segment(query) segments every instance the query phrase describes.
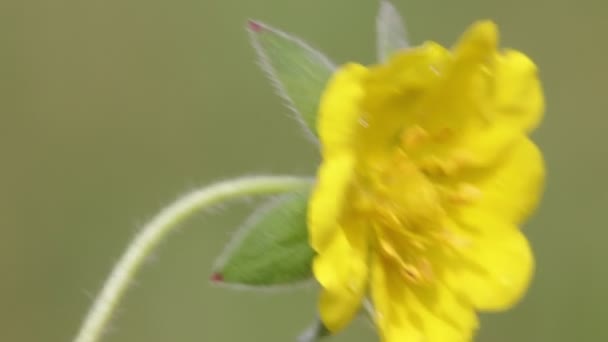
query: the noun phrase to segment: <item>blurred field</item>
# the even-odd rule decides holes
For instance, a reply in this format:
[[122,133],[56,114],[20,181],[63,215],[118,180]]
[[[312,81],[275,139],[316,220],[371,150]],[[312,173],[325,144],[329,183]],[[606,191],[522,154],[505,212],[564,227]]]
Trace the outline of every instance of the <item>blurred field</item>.
[[[319,156],[257,68],[243,26],[248,17],[256,18],[297,34],[323,50],[337,62],[356,60],[369,63],[374,59],[374,24],[377,2],[370,0],[295,1],[273,0],[127,0],[85,1],[5,0],[0,3],[0,292],[0,342],[70,342],[102,281],[138,226],[180,193],[198,185],[241,174],[278,173],[313,174]],[[606,106],[607,3],[596,0],[431,1],[395,0],[408,22],[412,42],[434,39],[449,45],[474,19],[491,18],[500,23],[504,45],[518,48],[532,56],[540,67],[548,104],[546,120],[534,137],[544,151],[548,166],[548,186],[542,207],[526,228],[537,255],[537,272],[532,288],[521,305],[506,314],[484,316],[479,341],[489,342],[526,341],[607,341],[606,316],[608,297],[606,206],[608,198],[605,176],[608,172],[604,136],[608,129]],[[213,259],[252,205],[239,205],[192,221],[166,243],[130,291],[105,341],[119,342],[216,341],[291,341],[314,313],[315,289],[271,295],[233,292],[208,286],[207,280]],[[372,330],[360,321],[332,341],[375,341]]]

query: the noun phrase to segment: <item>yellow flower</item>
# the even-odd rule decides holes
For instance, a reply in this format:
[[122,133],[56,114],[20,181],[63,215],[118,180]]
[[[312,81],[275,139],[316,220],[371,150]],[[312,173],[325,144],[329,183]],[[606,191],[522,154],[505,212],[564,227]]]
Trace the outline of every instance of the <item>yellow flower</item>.
[[528,136],[541,120],[544,103],[535,65],[522,53],[512,50],[497,51],[497,29],[491,21],[475,23],[450,52],[434,42],[397,53],[385,64],[366,67],[350,63],[336,71],[321,100],[318,129],[322,146],[323,159],[309,209],[310,242],[317,253],[313,267],[315,276],[322,287],[319,303],[320,318],[332,333],[341,330],[361,308],[361,304],[369,295],[381,340],[391,342],[446,342],[471,340],[478,324],[476,312],[507,309],[525,293],[533,271],[533,258],[528,242],[519,229],[539,201],[544,178],[542,155]]

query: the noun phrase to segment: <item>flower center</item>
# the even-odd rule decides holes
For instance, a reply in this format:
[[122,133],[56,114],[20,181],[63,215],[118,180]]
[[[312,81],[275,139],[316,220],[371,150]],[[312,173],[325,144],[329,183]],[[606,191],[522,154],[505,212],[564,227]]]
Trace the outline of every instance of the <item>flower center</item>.
[[401,150],[396,150],[379,169],[375,164],[375,171],[360,176],[354,191],[354,217],[358,220],[362,220],[373,230],[377,243],[376,247],[387,262],[394,263],[408,281],[415,282],[424,282],[432,277],[432,271],[430,263],[423,257],[424,253],[433,243],[433,232],[438,229],[439,219],[444,215],[439,194],[435,187],[408,157]]
[[353,190],[353,217],[370,227],[376,237],[376,248],[385,262],[391,263],[394,269],[398,269],[406,281],[413,284],[427,284],[434,278],[432,265],[428,257],[429,252],[437,248],[445,248],[449,240],[442,224],[447,213],[447,205],[466,202],[478,196],[478,189],[468,184],[459,183],[451,190],[437,181],[436,177],[449,178],[453,171],[439,160],[435,160],[419,152],[419,148],[423,149],[427,141],[433,137],[420,128],[413,128],[403,133],[400,142],[383,157],[376,156],[371,160],[360,166],[356,184]]

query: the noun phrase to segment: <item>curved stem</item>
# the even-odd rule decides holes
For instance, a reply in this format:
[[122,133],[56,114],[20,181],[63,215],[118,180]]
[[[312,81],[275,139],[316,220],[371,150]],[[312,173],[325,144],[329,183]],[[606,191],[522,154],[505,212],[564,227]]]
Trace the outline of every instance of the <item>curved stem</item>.
[[200,210],[227,200],[246,196],[279,193],[299,189],[310,185],[311,179],[285,176],[269,176],[267,177],[250,177],[220,182],[187,194],[163,210],[146,225],[142,228],[113,269],[87,315],[74,342],[94,342],[100,339],[117,305],[126,291],[130,282],[151,251],[161,242],[166,235],[186,219]]

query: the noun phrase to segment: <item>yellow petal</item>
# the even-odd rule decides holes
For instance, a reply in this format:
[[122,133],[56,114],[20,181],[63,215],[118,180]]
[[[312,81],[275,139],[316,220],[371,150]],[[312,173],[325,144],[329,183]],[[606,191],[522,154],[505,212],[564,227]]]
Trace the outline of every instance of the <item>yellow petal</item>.
[[462,36],[460,41],[454,49],[453,56],[451,63],[445,70],[444,81],[432,98],[431,108],[435,110],[434,117],[428,117],[429,122],[442,128],[442,124],[449,123],[451,128],[463,130],[455,133],[459,134],[474,129],[487,122],[489,105],[489,96],[492,90],[492,83],[494,60],[497,54],[498,34],[495,24],[489,21],[474,23]]
[[[463,137],[455,150],[466,151],[478,165],[490,163],[523,134],[531,132],[538,125],[544,110],[544,101],[536,67],[532,61],[521,52],[510,50],[505,52],[489,51],[490,47],[496,48],[495,33],[478,33],[476,39],[466,39],[461,44],[468,45],[467,49],[474,51],[479,58],[476,64],[467,59],[458,62],[458,52],[456,64],[468,66],[460,77],[464,79],[453,83],[460,85],[461,96],[465,99],[469,98],[471,102],[463,101],[458,102],[465,112],[469,111],[468,123],[457,133]],[[483,30],[494,31],[496,28]]]
[[456,59],[466,59],[475,61],[477,63],[482,62],[489,55],[493,54],[496,50],[498,42],[498,30],[494,22],[486,20],[484,21],[479,21],[470,26],[468,30],[463,34],[455,48]]
[[494,82],[497,86],[495,88],[493,100],[497,118],[502,124],[520,127],[523,131],[528,132],[535,129],[542,117],[544,109],[544,102],[541,85],[538,78],[536,66],[527,56],[520,52],[508,49],[505,53],[498,56],[494,70]]
[[473,171],[457,181],[466,184],[472,185],[479,193],[470,203],[456,205],[456,214],[459,220],[463,221],[467,224],[474,224],[488,215],[507,222],[518,225],[522,223],[536,207],[540,199],[543,189],[545,172],[542,154],[531,140],[522,136],[516,144],[508,151],[506,156],[496,162],[494,166],[487,170]]
[[541,119],[544,106],[542,91],[535,66],[524,54],[508,49],[504,54],[497,50],[498,35],[495,25],[491,22],[481,22],[472,26],[463,36],[455,48],[452,61],[446,67],[443,83],[439,85],[429,95],[425,105],[418,109],[419,113],[412,121],[424,129],[430,137],[444,137],[430,140],[426,150],[427,156],[451,162],[478,166],[492,163],[520,136],[533,130]]
[[382,340],[386,342],[400,342],[404,341],[421,342],[465,342],[470,341],[478,325],[476,315],[471,304],[460,299],[446,287],[439,283],[435,283],[427,285],[413,285],[406,282],[396,269],[376,258],[373,264],[371,288],[376,320]]
[[420,113],[420,106],[425,100],[428,94],[442,80],[441,71],[450,60],[449,52],[437,43],[428,42],[423,45],[394,55],[387,64],[377,65],[370,68],[368,76],[365,80],[365,87],[366,95],[363,102],[362,128],[358,132],[358,144],[357,148],[361,154],[371,155],[380,153],[395,146],[395,139],[403,128],[410,125],[416,125],[420,115],[424,117],[429,113]]
[[490,219],[478,221],[476,226],[464,226],[452,229],[449,237],[454,244],[454,249],[439,257],[435,258],[432,263],[442,268],[438,273],[442,275],[444,281],[452,290],[461,294],[478,309],[491,311],[507,309],[520,300],[528,286],[533,272],[534,264],[533,256],[528,242],[526,238],[517,227],[504,223],[499,223]]
[[336,332],[344,328],[352,319],[359,310],[366,290],[368,281],[367,246],[367,240],[365,234],[353,234],[352,239],[347,239],[345,232],[342,228],[337,228],[332,238],[326,249],[316,257],[313,263],[313,271],[317,280],[323,288],[319,301],[320,317],[326,327],[332,332]]
[[420,329],[408,318],[407,308],[402,307],[406,299],[403,279],[400,279],[394,272],[390,272],[388,265],[383,261],[379,255],[373,253],[371,263],[371,280],[370,287],[374,310],[374,319],[377,326],[380,337],[383,342],[392,342],[407,341],[416,342],[423,341],[424,336]]
[[472,113],[478,112],[476,120],[468,119],[468,124],[459,131],[461,138],[455,149],[456,153],[465,150],[475,163],[485,165],[492,162],[522,135],[531,132],[538,124],[542,117],[544,109],[544,100],[535,65],[530,59],[520,52],[509,50],[501,54],[495,54],[490,65],[473,71],[472,75],[478,74],[479,80],[474,83],[477,87],[471,87],[467,92],[476,96],[470,104],[461,103],[464,110],[468,109]]
[[363,87],[363,80],[369,71],[363,66],[355,63],[343,66],[337,71],[329,82],[321,98],[318,121],[318,129],[319,135],[322,145],[322,153],[325,158],[344,152],[350,153],[357,138],[356,134],[359,126],[362,113],[360,104],[365,94]]
[[316,185],[309,201],[308,214],[308,226],[310,243],[314,250],[318,252],[322,252],[338,226],[338,222],[347,198],[347,190],[354,174],[354,166],[355,160],[353,154],[343,153],[325,161],[320,167],[318,172]]

